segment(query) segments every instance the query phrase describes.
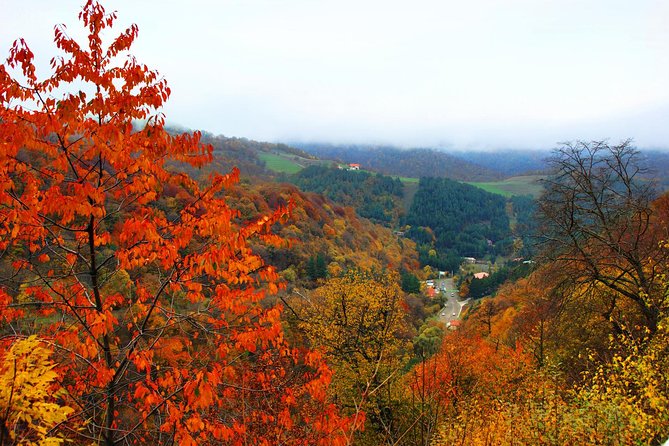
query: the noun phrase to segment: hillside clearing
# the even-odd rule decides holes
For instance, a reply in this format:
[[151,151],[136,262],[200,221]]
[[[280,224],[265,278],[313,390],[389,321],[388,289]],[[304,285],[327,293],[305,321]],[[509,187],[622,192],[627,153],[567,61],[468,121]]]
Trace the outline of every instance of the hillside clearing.
[[293,174],[299,172],[305,167],[293,161],[279,155],[263,152],[258,152],[258,158],[265,162],[267,169],[277,172],[282,173]]
[[543,188],[539,180],[543,177],[539,175],[528,175],[512,177],[501,181],[491,182],[470,182],[466,183],[480,188],[489,192],[509,197],[516,195],[530,195],[536,198],[541,194]]

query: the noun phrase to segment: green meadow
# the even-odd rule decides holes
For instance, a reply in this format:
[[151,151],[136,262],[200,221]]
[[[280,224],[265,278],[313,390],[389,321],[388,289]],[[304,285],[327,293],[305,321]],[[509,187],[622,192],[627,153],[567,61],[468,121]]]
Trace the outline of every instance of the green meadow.
[[530,195],[536,198],[541,194],[542,186],[540,182],[541,176],[537,175],[529,175],[525,176],[518,176],[509,178],[501,181],[491,182],[467,182],[470,184],[492,193],[498,194],[507,197],[515,195]]
[[261,160],[265,162],[267,168],[273,171],[282,173],[293,174],[298,172],[303,169],[303,166],[291,160],[281,156],[275,154],[264,152],[259,152],[258,156]]

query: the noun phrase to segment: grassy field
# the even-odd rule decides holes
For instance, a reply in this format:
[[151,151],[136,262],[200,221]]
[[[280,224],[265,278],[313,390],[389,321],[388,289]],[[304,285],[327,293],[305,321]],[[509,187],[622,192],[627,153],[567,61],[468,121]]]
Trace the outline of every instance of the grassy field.
[[418,181],[406,181],[402,180],[404,188],[404,193],[402,201],[402,206],[405,212],[408,213],[414,197],[418,189]]
[[538,180],[542,177],[537,175],[530,175],[526,176],[522,176],[512,177],[505,180],[494,182],[469,182],[469,184],[476,186],[489,192],[499,194],[508,197],[515,195],[531,195],[535,198],[539,196],[542,190],[542,187]]
[[417,178],[405,177],[396,177],[394,178],[399,178],[402,183],[418,183],[419,181],[419,179]]
[[[530,195],[537,199],[541,193],[542,187],[539,181],[542,177],[537,175],[522,176],[512,177],[505,180],[493,182],[468,182],[466,183],[480,188],[488,192],[498,194],[508,198],[514,195]],[[398,177],[404,185],[404,193],[403,206],[406,213],[408,211],[418,187],[419,178]]]
[[278,172],[283,173],[293,174],[299,172],[304,167],[291,160],[281,156],[271,153],[261,152],[257,154],[259,158],[266,163],[266,167],[271,170]]

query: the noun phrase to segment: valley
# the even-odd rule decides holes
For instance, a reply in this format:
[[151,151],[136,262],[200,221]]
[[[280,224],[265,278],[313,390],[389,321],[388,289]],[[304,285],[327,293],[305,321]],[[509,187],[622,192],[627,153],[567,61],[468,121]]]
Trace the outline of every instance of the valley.
[[[155,28],[145,36],[156,43],[134,48],[140,26],[118,27],[121,14],[91,0],[73,14],[79,25],[53,27],[53,53],[16,36],[0,69],[0,445],[136,445],[445,446],[456,445],[661,445],[669,434],[669,154],[637,147],[632,138],[571,139],[544,150],[505,148],[512,141],[525,148],[558,132],[559,103],[571,104],[568,120],[592,110],[600,88],[609,115],[619,97],[642,108],[644,102],[625,96],[619,73],[637,74],[651,46],[619,44],[618,37],[653,36],[653,27],[633,28],[644,7],[625,9],[625,21],[610,25],[617,6],[608,4],[589,20],[573,20],[556,4],[545,17],[525,5],[466,4],[384,5],[231,2],[135,4],[129,9]],[[580,63],[595,58],[600,65],[553,78],[547,54],[537,42],[557,32],[556,49],[569,33],[584,40],[596,22],[596,47],[571,43],[564,53]],[[8,2],[0,34],[18,25],[27,34],[61,2],[42,2],[38,13],[19,2]],[[168,125],[167,111],[202,120],[202,125],[270,136],[263,141]],[[652,86],[652,98],[662,98],[661,80],[646,76],[632,84]],[[168,66],[163,75],[138,59],[147,53]],[[416,141],[414,146],[328,141]],[[317,138],[323,131],[334,136],[321,142],[289,142],[289,138]],[[533,85],[530,92],[509,88],[517,78]],[[581,90],[589,73],[596,73],[597,88]],[[615,54],[618,67],[599,61],[601,53]],[[178,19],[165,20],[161,14],[178,6]],[[640,49],[629,64],[623,56],[628,47]],[[510,53],[520,44],[532,43],[529,53]],[[498,135],[495,144],[466,140]],[[618,30],[608,48],[604,30]],[[175,111],[167,102],[187,98]],[[544,116],[536,99],[551,108]],[[481,121],[475,128],[463,116]],[[444,40],[453,27],[460,33]]]

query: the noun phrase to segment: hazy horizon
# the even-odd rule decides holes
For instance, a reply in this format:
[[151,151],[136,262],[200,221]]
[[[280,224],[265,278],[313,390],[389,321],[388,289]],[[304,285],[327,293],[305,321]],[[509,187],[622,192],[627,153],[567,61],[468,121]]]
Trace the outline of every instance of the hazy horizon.
[[[131,52],[141,62],[164,75],[173,93],[164,110],[169,123],[223,135],[278,142],[301,141],[444,148],[448,150],[551,149],[561,141],[607,139],[613,143],[631,137],[638,148],[669,148],[669,30],[669,4],[661,1],[545,0],[477,0],[466,2],[426,0],[414,3],[387,1],[236,0],[179,2],[174,0],[133,2],[119,0],[102,2],[108,11],[118,11],[116,35],[132,23],[139,25],[139,36]],[[0,21],[0,54],[4,60],[14,39],[24,37],[35,54],[43,75],[50,59],[58,53],[53,42],[53,25],[65,22],[69,34],[82,40],[81,27],[76,17],[84,0],[6,2]]]

